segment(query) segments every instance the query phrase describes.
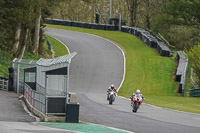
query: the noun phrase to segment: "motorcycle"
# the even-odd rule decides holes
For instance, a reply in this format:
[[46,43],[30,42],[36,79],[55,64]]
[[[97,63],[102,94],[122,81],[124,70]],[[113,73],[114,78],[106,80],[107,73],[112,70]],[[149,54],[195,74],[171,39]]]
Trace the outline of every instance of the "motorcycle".
[[131,98],[132,102],[131,100],[132,111],[136,113],[143,101],[143,100],[142,96],[138,94],[139,95],[135,95]]
[[116,94],[113,90],[109,90],[111,91],[108,91],[108,95],[107,100],[108,100],[110,105],[112,105],[112,104],[115,100]]

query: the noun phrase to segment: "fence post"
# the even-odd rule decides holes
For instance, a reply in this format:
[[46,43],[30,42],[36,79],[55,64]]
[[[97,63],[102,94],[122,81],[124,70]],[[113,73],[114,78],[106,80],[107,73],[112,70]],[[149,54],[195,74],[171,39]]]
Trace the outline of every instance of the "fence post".
[[17,94],[19,94],[19,74],[20,68],[20,64],[18,64],[17,67]]
[[4,90],[4,86],[5,88],[4,83],[5,82],[3,78],[3,80],[2,84],[3,82],[2,87],[3,91]]
[[8,87],[9,79],[7,82],[7,90],[8,92]]
[[48,101],[47,98],[47,78],[48,78],[45,72],[45,115],[47,115],[47,111],[48,113],[47,108]]
[[35,91],[33,91],[33,107],[35,107]]

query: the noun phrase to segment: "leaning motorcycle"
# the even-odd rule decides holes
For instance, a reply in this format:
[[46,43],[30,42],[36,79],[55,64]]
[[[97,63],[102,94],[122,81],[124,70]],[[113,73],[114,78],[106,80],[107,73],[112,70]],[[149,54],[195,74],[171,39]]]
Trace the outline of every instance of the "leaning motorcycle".
[[116,94],[113,90],[109,90],[111,91],[108,91],[108,96],[107,100],[108,100],[110,105],[112,105],[112,104],[115,100]]
[[141,95],[136,95],[134,96],[133,96],[131,100],[133,101],[131,101],[132,111],[136,113],[142,103],[143,100]]

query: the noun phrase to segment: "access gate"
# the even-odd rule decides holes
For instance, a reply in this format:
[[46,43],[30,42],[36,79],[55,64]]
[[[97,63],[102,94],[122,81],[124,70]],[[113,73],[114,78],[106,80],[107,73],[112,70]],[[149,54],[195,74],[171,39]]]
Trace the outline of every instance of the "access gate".
[[8,91],[8,82],[9,80],[5,78],[1,78],[0,76],[0,90],[4,90]]

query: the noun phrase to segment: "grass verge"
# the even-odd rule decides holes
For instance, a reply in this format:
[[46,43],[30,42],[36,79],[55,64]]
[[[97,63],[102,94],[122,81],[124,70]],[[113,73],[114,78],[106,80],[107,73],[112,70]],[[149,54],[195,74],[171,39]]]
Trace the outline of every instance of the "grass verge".
[[126,58],[126,73],[125,80],[119,92],[119,95],[123,96],[128,98],[136,89],[140,89],[146,98],[145,103],[167,108],[196,113],[200,113],[200,106],[196,103],[200,102],[200,98],[178,97],[176,92],[177,84],[174,80],[174,76],[173,74],[175,70],[176,65],[175,61],[171,58],[167,57],[161,57],[154,49],[150,48],[137,38],[130,34],[120,32],[112,31],[108,31],[88,29],[73,27],[54,25],[47,25],[47,27],[68,30],[88,33],[100,36],[108,39],[120,45],[124,51]]
[[[52,47],[54,50],[56,54],[56,57],[62,56],[68,54],[68,51],[66,47],[59,41],[52,37],[48,35],[45,35],[46,38],[47,36],[47,38],[52,46]],[[47,44],[46,40],[45,43]]]

